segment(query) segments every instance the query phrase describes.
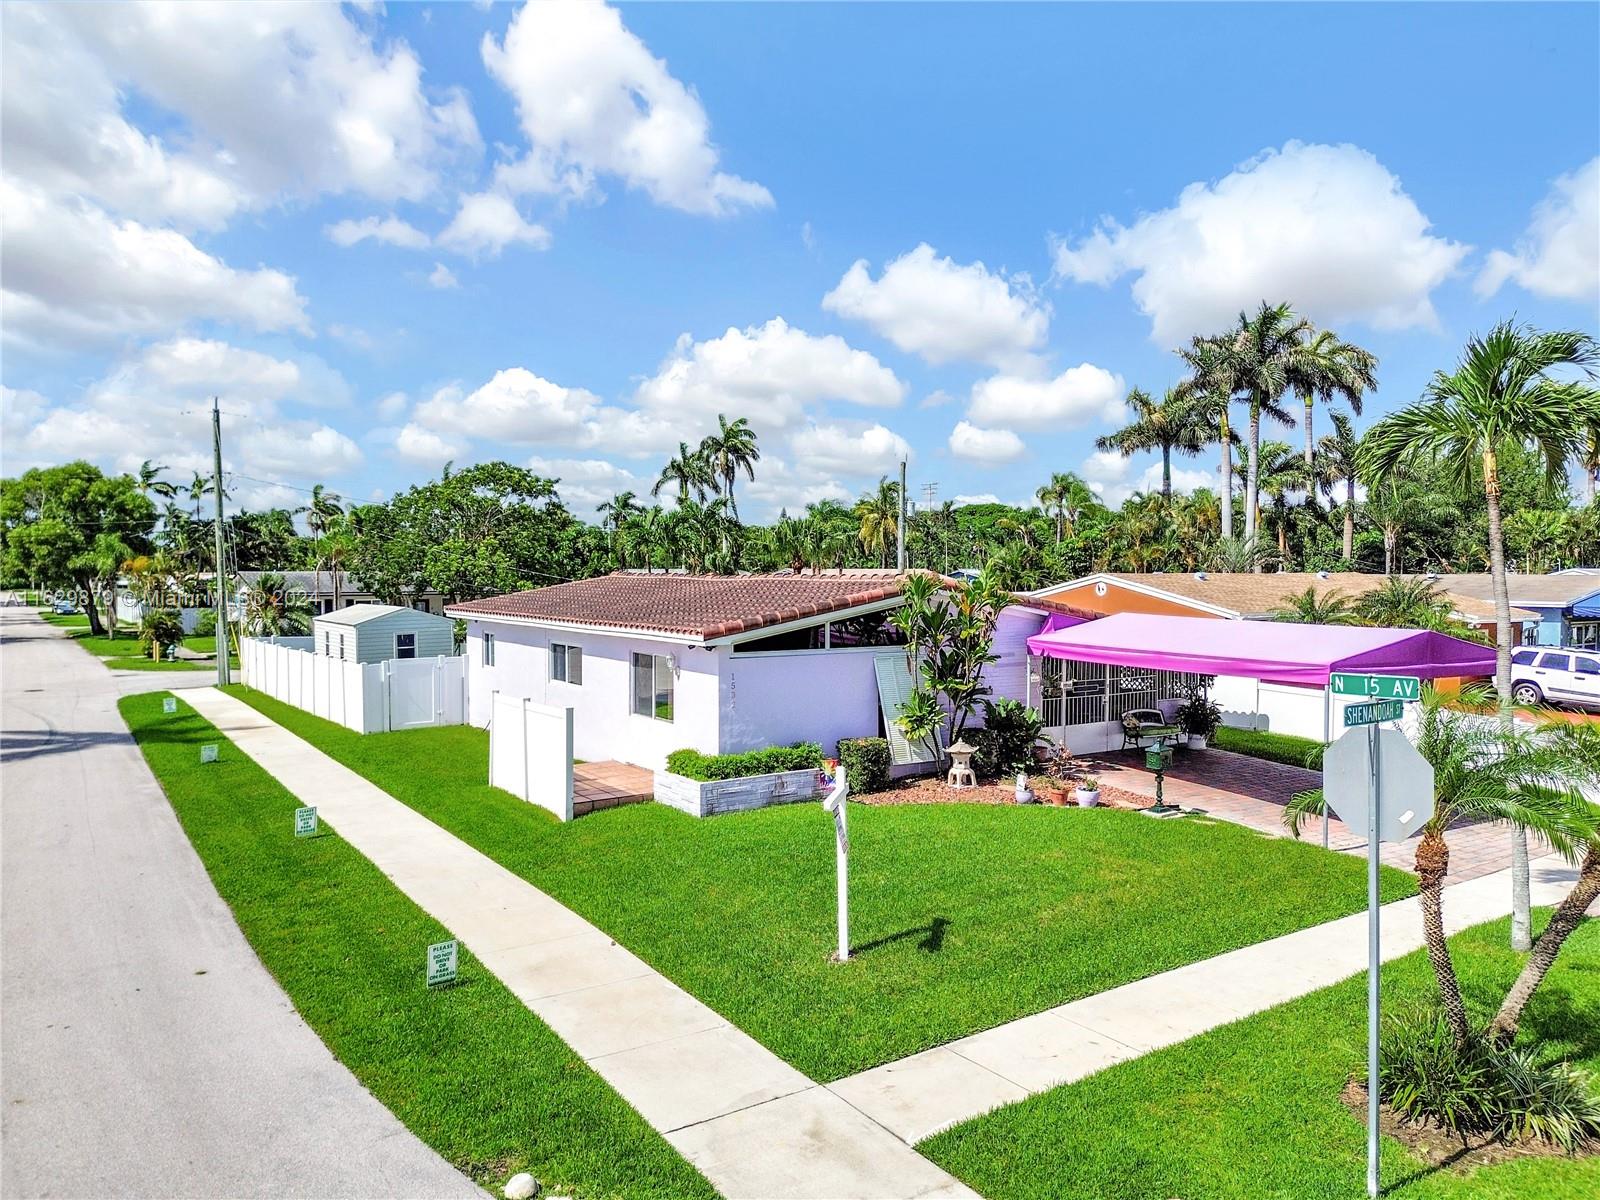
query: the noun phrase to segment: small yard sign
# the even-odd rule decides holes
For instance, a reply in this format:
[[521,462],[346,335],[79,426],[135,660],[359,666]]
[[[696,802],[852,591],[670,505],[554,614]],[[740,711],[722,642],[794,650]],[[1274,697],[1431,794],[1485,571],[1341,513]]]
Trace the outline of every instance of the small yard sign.
[[1344,723],[1347,728],[1398,720],[1404,715],[1404,702],[1397,700],[1381,700],[1372,702],[1347,705],[1344,710]]
[[318,817],[317,808],[310,806],[296,808],[294,815],[294,833],[296,837],[307,837],[315,835],[318,825]]
[[201,764],[217,762],[219,748],[217,744],[212,743],[204,744],[200,747],[200,760]]
[[177,702],[175,698],[170,696],[163,699],[163,713],[167,715],[175,714],[177,710]]
[[458,969],[458,941],[452,940],[430,945],[427,950],[427,967],[426,978],[427,986],[431,987],[456,981]]
[[1371,699],[1389,699],[1405,701],[1415,701],[1420,699],[1420,681],[1419,677],[1339,673],[1330,674],[1330,689],[1334,695],[1365,697]]

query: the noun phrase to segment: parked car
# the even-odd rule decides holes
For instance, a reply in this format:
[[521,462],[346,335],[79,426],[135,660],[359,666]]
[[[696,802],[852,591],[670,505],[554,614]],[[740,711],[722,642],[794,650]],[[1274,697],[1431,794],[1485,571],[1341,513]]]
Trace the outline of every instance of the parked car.
[[56,615],[74,615],[77,611],[77,607],[71,601],[65,600],[57,600],[53,606],[53,613]]
[[1514,700],[1523,705],[1549,703],[1600,710],[1600,652],[1551,647],[1522,649],[1513,653],[1511,687]]

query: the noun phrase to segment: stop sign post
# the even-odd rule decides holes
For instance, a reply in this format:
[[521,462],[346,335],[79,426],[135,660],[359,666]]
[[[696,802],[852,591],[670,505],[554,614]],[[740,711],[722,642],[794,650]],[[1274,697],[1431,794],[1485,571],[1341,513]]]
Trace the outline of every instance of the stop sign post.
[[1368,1131],[1367,1192],[1372,1198],[1378,1195],[1378,1115],[1380,968],[1379,848],[1382,841],[1405,841],[1432,817],[1434,810],[1433,768],[1399,730],[1382,729],[1374,722],[1349,730],[1325,750],[1323,761],[1323,801],[1351,828],[1366,826],[1368,842],[1369,973],[1368,988]]

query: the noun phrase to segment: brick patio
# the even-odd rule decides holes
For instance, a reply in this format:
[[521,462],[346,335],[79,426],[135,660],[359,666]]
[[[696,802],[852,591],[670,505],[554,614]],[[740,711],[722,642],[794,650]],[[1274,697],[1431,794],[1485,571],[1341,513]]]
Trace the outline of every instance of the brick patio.
[[[1270,836],[1289,837],[1282,821],[1284,807],[1296,793],[1320,786],[1321,773],[1213,748],[1202,752],[1178,750],[1164,780],[1165,802],[1204,810],[1211,816],[1250,827]],[[1511,866],[1510,829],[1499,825],[1457,824],[1448,833],[1451,855],[1447,884],[1458,883]],[[1144,767],[1142,752],[1124,751],[1087,757],[1105,783],[1154,800],[1155,775]],[[1337,851],[1365,855],[1365,833],[1352,831],[1336,818],[1328,822],[1329,847]],[[1415,843],[1383,844],[1380,857],[1387,865],[1413,871]],[[1321,845],[1323,819],[1311,816],[1302,826],[1301,840]],[[1534,839],[1529,848],[1532,855],[1549,852]]]
[[574,765],[573,809],[574,817],[622,805],[647,801],[653,798],[653,776],[650,771],[630,764],[608,760]]

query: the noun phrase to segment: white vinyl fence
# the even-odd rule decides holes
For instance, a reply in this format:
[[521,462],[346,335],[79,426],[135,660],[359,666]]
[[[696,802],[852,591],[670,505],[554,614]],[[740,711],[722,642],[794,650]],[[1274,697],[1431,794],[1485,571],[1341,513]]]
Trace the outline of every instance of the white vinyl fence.
[[561,821],[573,818],[573,709],[552,707],[494,692],[491,697],[489,783],[553,812]]
[[374,663],[347,662],[314,653],[312,638],[240,639],[242,682],[279,700],[362,733],[465,723],[465,660],[461,656],[391,660]]

